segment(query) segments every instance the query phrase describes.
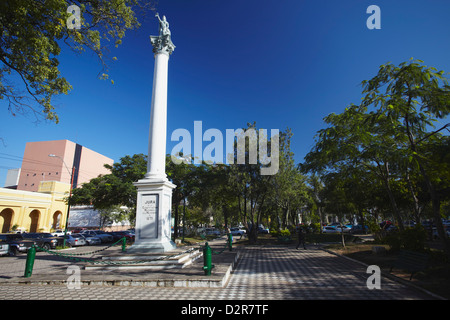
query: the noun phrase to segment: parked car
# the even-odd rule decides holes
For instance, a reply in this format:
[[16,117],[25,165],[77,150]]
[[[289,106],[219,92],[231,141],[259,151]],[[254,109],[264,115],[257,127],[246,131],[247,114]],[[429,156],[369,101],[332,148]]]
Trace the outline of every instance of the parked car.
[[[53,232],[50,233],[54,236],[64,236],[65,232],[64,230],[58,229]],[[71,234],[71,231],[67,231],[67,234]]]
[[393,232],[398,231],[398,228],[394,225],[390,224],[392,225],[385,226],[384,229],[387,232]]
[[411,228],[415,227],[416,224],[415,221],[411,220],[407,220],[409,221],[404,221],[403,223],[404,227],[408,227]]
[[258,228],[258,233],[265,234],[269,234],[269,229],[267,228],[265,228],[261,226],[259,227]]
[[242,230],[238,228],[230,228],[230,233],[234,236],[241,236],[241,237],[246,233],[245,230]]
[[71,235],[66,235],[66,245],[68,244],[71,246],[82,246],[86,245],[86,243],[85,238],[78,234],[69,234]]
[[9,244],[0,242],[0,254],[1,256],[5,255],[9,255]]
[[92,245],[101,244],[101,239],[98,237],[86,234],[79,233],[75,233],[77,234],[73,234],[84,238],[86,242],[86,245]]
[[1,243],[5,243],[9,245],[9,254],[13,256],[17,255],[19,253],[24,253],[28,251],[35,243],[35,242],[31,240],[27,240],[23,238],[22,234],[0,234],[0,239]]
[[206,228],[205,230],[205,234],[208,235],[212,235],[219,236],[221,235],[220,231],[213,228]]
[[113,241],[113,237],[105,232],[100,230],[83,230],[83,231],[79,233],[84,234],[99,237],[102,243],[112,242]]
[[338,222],[332,222],[334,223],[330,223],[325,226],[332,227],[336,227],[340,225],[340,223]]
[[[432,231],[432,235],[433,239],[438,239],[440,238],[436,227],[433,227]],[[448,227],[444,226],[444,232],[446,233],[447,237],[450,237],[450,227]]]
[[338,231],[339,232],[347,233],[351,232],[349,231],[352,229],[347,226],[343,225],[344,226],[336,226],[336,228]]
[[368,232],[368,227],[366,224],[364,227],[364,231],[362,225],[354,225],[349,232],[352,234],[363,234],[367,232]]
[[132,234],[126,231],[117,231],[113,232],[109,232],[107,233],[113,236],[113,241],[117,241],[123,238],[124,236],[127,240],[126,241],[130,243],[133,242],[134,242],[135,238],[134,234]]
[[385,229],[386,231],[386,228],[392,225],[392,222],[388,220],[384,221],[382,221],[379,225],[381,229]]
[[50,233],[25,233],[21,235],[26,239],[28,239],[34,241],[36,245],[46,250],[55,249],[57,245],[62,243],[63,237],[56,237],[54,236]]
[[324,226],[322,232],[325,233],[337,233],[341,231],[336,230],[338,229],[332,226]]
[[85,228],[76,228],[74,229],[73,229],[71,233],[74,234],[75,233],[79,233],[84,230],[88,230]]

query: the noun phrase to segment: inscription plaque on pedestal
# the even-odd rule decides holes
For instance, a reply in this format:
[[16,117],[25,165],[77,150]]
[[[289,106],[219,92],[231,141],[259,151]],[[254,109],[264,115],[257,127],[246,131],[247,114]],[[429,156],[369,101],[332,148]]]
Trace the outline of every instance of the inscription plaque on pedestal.
[[143,194],[142,197],[142,211],[141,211],[143,218],[141,221],[142,223],[140,231],[140,238],[145,239],[153,239],[158,237],[158,220],[159,194]]

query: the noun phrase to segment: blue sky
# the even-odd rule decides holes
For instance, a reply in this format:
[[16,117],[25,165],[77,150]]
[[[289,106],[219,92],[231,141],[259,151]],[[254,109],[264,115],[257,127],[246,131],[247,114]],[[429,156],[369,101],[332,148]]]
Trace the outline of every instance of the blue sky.
[[[183,128],[193,132],[194,121],[202,121],[203,131],[213,127],[220,130],[243,128],[249,122],[255,121],[258,128],[283,130],[290,127],[294,134],[291,144],[297,162],[301,162],[314,143],[314,135],[324,127],[323,118],[331,112],[340,113],[351,103],[359,104],[361,97],[361,81],[372,78],[378,71],[379,66],[389,61],[398,64],[413,57],[424,60],[426,65],[450,72],[450,2],[446,0],[388,0],[308,0],[231,0],[225,1],[203,0],[160,0],[155,10],[167,17],[176,49],[170,58],[169,67],[167,153],[179,142],[170,142],[170,135],[176,129]],[[150,13],[139,30],[128,32],[121,47],[111,48],[110,57],[115,56],[119,59],[110,64],[109,74],[114,83],[96,78],[102,67],[89,51],[80,57],[65,48],[60,56],[61,72],[73,86],[71,93],[56,98],[60,123],[42,122],[36,125],[32,115],[12,117],[7,111],[7,102],[0,101],[0,179],[0,187],[5,181],[7,169],[20,167],[26,142],[67,139],[103,154],[117,161],[123,156],[147,152],[154,58],[148,35],[158,35],[158,20]],[[378,5],[381,10],[381,30],[370,30],[366,27],[367,9],[371,5]]]

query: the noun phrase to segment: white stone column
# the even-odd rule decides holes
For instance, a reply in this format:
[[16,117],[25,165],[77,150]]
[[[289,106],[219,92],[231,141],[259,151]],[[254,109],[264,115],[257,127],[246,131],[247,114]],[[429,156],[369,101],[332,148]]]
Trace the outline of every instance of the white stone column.
[[167,99],[168,77],[168,66],[169,56],[167,53],[159,51],[155,55],[155,59],[153,83],[153,87],[151,107],[150,127],[148,153],[148,165],[146,178],[160,181],[163,180],[167,180],[165,169],[166,145],[167,117]]
[[172,191],[176,186],[169,181],[165,172],[167,117],[168,60],[175,47],[171,40],[167,22],[164,17],[160,22],[160,36],[150,36],[151,43],[155,57],[149,136],[147,173],[144,178],[134,183],[138,191],[136,210],[135,243],[126,251],[134,253],[155,253],[173,250],[176,246],[171,239],[171,219]]

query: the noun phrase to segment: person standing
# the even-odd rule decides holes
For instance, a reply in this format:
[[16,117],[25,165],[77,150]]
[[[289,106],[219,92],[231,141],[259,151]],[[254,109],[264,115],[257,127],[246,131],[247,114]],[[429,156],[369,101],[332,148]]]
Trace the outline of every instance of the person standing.
[[302,227],[299,227],[298,230],[298,242],[296,248],[297,250],[301,244],[302,246],[303,244],[303,248],[306,249],[305,242],[305,235],[304,231]]

